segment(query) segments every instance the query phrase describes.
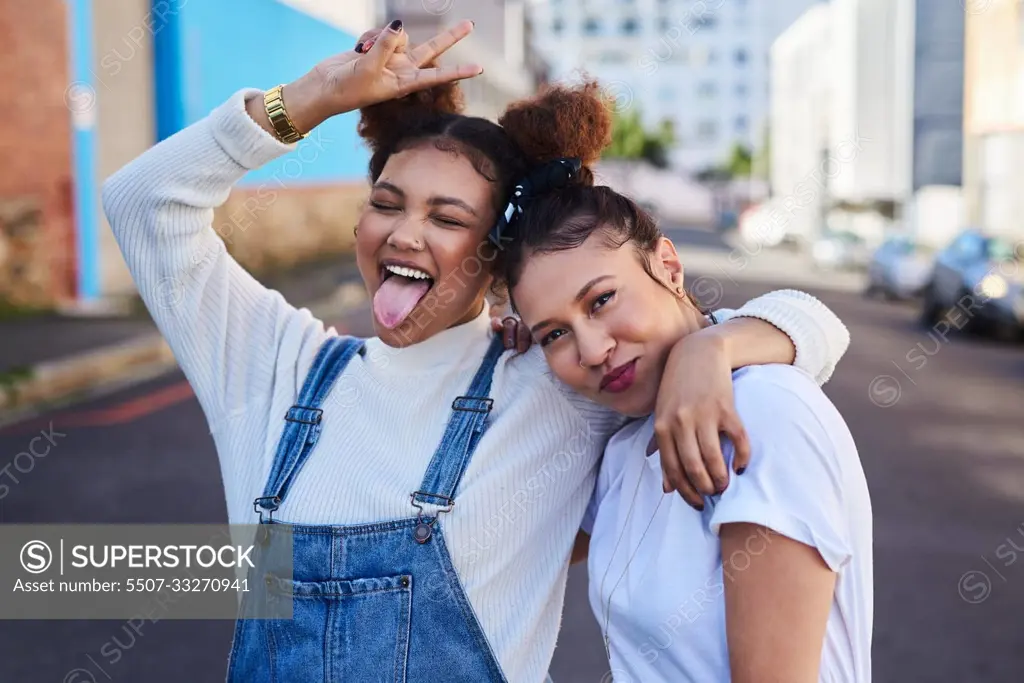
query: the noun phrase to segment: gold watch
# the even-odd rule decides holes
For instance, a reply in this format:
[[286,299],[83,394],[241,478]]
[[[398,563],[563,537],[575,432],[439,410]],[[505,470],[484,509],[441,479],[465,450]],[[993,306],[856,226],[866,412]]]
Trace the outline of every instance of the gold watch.
[[308,133],[300,133],[287,114],[282,95],[283,85],[278,85],[265,93],[264,98],[266,112],[273,127],[279,139],[284,143],[292,144],[308,136]]

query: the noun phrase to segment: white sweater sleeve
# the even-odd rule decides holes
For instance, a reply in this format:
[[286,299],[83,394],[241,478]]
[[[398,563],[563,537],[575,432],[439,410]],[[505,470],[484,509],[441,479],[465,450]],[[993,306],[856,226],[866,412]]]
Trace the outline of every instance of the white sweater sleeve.
[[765,320],[787,334],[793,342],[796,350],[794,365],[814,377],[820,386],[829,380],[838,362],[846,352],[850,342],[849,331],[835,313],[815,297],[804,292],[790,289],[773,291],[748,301],[738,310],[723,309],[715,310],[715,316],[720,322],[734,317],[751,317]]
[[[220,234],[213,227],[214,209],[225,202],[232,187],[244,174],[295,148],[279,142],[252,120],[245,109],[245,98],[260,92],[249,89],[239,91],[207,117],[154,146],[105,181],[102,194],[104,210],[142,298],[190,382],[214,432],[222,419],[253,409],[267,410],[275,381],[292,381],[298,357],[312,357],[327,333],[307,310],[297,311],[280,294],[261,285],[228,254]],[[276,196],[272,189],[263,189],[255,196],[266,205]]]

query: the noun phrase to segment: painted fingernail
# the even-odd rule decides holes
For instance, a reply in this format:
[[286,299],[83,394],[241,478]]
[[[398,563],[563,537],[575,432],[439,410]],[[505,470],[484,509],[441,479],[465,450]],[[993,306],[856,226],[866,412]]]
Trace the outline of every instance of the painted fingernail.
[[395,33],[398,33],[402,30],[403,24],[402,20],[397,19],[388,24],[388,29]]
[[704,510],[704,505],[702,504],[699,505],[691,504],[692,507],[699,512],[703,512]]
[[375,43],[375,39],[372,39],[363,44],[362,54],[368,53]]
[[354,49],[355,52],[360,53],[361,53],[364,43],[362,42],[358,42],[360,43],[357,43]]
[[746,471],[746,467],[745,466],[737,469],[737,474],[741,475]]

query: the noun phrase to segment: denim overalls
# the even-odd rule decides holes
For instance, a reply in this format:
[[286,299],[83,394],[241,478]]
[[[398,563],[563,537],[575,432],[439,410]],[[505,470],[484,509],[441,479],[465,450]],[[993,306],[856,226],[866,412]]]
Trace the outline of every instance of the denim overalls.
[[[288,580],[265,572],[255,578],[265,580],[268,593],[279,590],[293,599],[293,619],[238,619],[226,678],[229,682],[262,683],[311,682],[387,683],[436,681],[476,683],[506,680],[461,585],[447,549],[439,515],[452,509],[459,482],[485,429],[493,402],[489,395],[493,371],[503,349],[500,335],[496,335],[466,394],[455,399],[444,436],[428,466],[419,491],[410,492],[410,517],[348,526],[291,525],[268,518],[281,504],[319,437],[323,403],[337,377],[356,353],[365,353],[362,339],[334,336],[323,344],[306,378],[297,404],[288,411],[284,431],[262,496],[253,502],[261,521],[258,535],[266,545],[270,531],[287,527],[292,539],[293,576]],[[396,416],[380,416],[382,432]]]

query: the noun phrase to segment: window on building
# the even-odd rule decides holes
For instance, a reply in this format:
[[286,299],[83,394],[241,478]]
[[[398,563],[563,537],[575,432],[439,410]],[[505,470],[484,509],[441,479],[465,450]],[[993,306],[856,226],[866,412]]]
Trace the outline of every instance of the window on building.
[[704,142],[712,142],[716,139],[718,131],[717,121],[711,120],[702,120],[697,122],[695,133],[697,140]]
[[749,125],[747,117],[741,115],[741,116],[736,117],[734,124],[735,132],[738,134],[747,134]]
[[749,60],[749,56],[747,50],[744,48],[737,48],[734,54],[734,59],[737,65],[746,65]]
[[707,100],[712,99],[717,95],[717,84],[713,81],[703,81],[697,85],[697,94],[699,98]]
[[639,25],[636,19],[632,18],[627,18],[622,21],[621,28],[623,34],[628,35],[635,35],[638,31]]
[[601,32],[601,25],[598,19],[592,17],[585,20],[583,26],[583,32],[587,35],[595,35]]
[[564,28],[564,21],[560,18],[556,18],[552,23],[552,32],[556,34],[561,34]]
[[674,101],[676,96],[676,92],[674,87],[666,85],[661,87],[658,93],[658,97],[661,102],[670,103]]
[[744,83],[737,83],[735,86],[735,93],[737,97],[742,99],[748,97],[749,91],[748,86]]
[[667,17],[662,16],[658,20],[658,28],[660,32],[664,33],[668,31],[672,24],[672,21]]
[[717,20],[715,16],[710,14],[700,14],[702,15],[692,17],[688,23],[690,30],[695,31],[709,31],[715,28],[717,24]]

